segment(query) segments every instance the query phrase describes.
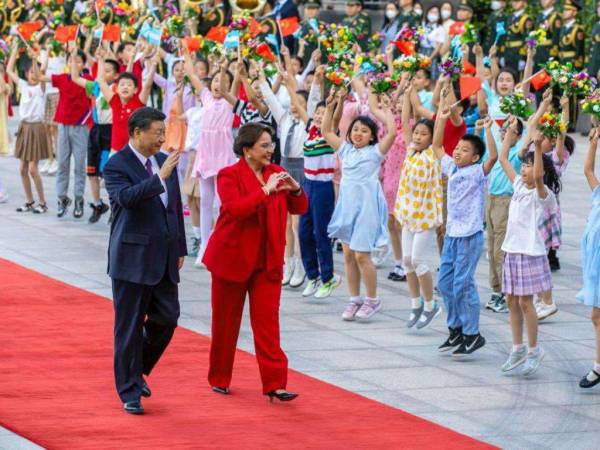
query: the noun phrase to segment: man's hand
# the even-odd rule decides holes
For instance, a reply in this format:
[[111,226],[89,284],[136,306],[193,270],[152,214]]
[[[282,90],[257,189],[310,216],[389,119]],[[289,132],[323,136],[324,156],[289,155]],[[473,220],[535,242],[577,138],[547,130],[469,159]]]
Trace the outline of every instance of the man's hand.
[[159,177],[163,180],[167,180],[170,176],[172,172],[177,165],[180,157],[180,151],[174,151],[169,154],[167,158],[163,164],[159,172]]
[[186,258],[182,256],[178,258],[178,269],[181,270],[184,264],[185,259]]

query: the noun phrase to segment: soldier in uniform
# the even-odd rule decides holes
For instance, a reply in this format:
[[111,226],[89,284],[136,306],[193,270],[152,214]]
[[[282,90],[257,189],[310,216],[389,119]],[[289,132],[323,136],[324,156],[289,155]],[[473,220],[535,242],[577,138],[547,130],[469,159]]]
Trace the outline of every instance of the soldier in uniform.
[[503,36],[497,40],[497,32],[498,24],[503,24],[505,31],[507,28],[508,17],[505,10],[506,5],[506,1],[492,1],[492,13],[490,14],[483,32],[482,46],[485,54],[488,54],[491,47],[495,44],[499,47],[502,45],[503,41]]
[[[461,0],[457,8],[457,18],[459,22],[468,23],[472,22],[474,11],[468,0]],[[469,62],[475,66],[476,60],[473,50],[474,43],[468,43],[469,51]]]
[[551,57],[556,58],[558,55],[559,36],[561,24],[561,19],[560,14],[555,7],[556,0],[540,0],[541,10],[536,17],[535,26],[536,29],[544,29],[546,32],[546,39],[538,43],[534,60],[535,71],[539,71],[540,65],[546,63]]
[[342,21],[342,25],[346,26],[353,30],[357,38],[357,41],[361,48],[365,53],[368,49],[368,44],[371,37],[371,21],[369,16],[362,11],[362,0],[347,0],[346,7],[346,15]]
[[597,14],[597,20],[593,27],[592,32],[592,38],[591,46],[587,68],[587,72],[592,76],[597,77],[600,70],[600,3],[598,3],[596,12]]
[[303,19],[300,24],[299,38],[303,43],[302,51],[297,54],[302,57],[303,61],[304,67],[309,63],[312,54],[318,47],[318,33],[314,28],[314,26],[319,27],[323,23],[318,20],[321,6],[321,0],[308,0],[304,5],[304,10]]
[[524,69],[525,65],[525,60],[527,49],[525,42],[529,32],[533,29],[534,21],[529,15],[525,13],[526,2],[522,0],[513,0],[511,4],[514,11],[508,21],[507,33],[505,37],[505,45],[501,50],[504,60],[504,66],[508,67],[514,70],[518,73]]
[[[558,55],[561,64],[571,63],[576,70],[583,70],[585,59],[585,33],[582,26],[577,23],[577,14],[581,9],[581,3],[577,0],[566,0],[563,6],[562,21],[562,25],[560,29]],[[577,120],[577,98],[571,95],[570,102],[570,119],[569,132],[574,131],[574,126]]]
[[400,12],[397,17],[398,25],[398,31],[404,26],[411,28],[417,28],[421,23],[421,18],[414,9],[414,0],[399,0]]
[[203,4],[202,7],[201,13],[198,18],[198,33],[205,36],[211,28],[215,26],[222,26],[227,25],[230,21],[230,8],[227,0],[216,0],[210,5]]

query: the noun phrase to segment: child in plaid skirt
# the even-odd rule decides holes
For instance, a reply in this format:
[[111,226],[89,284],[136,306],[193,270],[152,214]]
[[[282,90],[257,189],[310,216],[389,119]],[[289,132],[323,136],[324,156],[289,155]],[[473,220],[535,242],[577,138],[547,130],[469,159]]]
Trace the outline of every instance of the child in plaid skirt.
[[[510,203],[506,236],[502,246],[505,256],[503,268],[503,292],[507,297],[512,334],[513,347],[508,359],[502,367],[502,371],[509,372],[524,363],[522,374],[529,375],[536,371],[544,355],[543,349],[537,343],[538,320],[532,296],[552,289],[551,274],[546,252],[545,237],[541,231],[546,211],[555,211],[557,204],[555,194],[560,191],[560,181],[552,163],[544,165],[541,145],[543,137],[536,129],[534,133],[535,152],[526,154],[521,167],[521,174],[518,175],[508,160],[509,150],[509,139],[505,139],[500,157],[500,163],[514,187],[514,193]],[[507,133],[516,133],[516,118],[510,118]],[[523,344],[523,321],[526,325],[529,349]],[[540,111],[545,111],[543,102]]]

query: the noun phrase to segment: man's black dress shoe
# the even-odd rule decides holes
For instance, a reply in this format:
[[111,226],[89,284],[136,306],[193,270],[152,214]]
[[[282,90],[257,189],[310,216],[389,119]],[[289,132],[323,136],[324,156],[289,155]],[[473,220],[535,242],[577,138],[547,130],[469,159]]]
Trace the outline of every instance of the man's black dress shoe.
[[215,393],[223,394],[224,395],[228,395],[230,392],[228,388],[213,386],[212,389]]
[[143,384],[141,392],[141,395],[144,397],[150,397],[151,395],[151,391],[148,385],[145,380],[143,380]]
[[140,400],[136,400],[138,401],[125,402],[124,405],[124,411],[130,414],[139,415],[144,414],[144,410]]

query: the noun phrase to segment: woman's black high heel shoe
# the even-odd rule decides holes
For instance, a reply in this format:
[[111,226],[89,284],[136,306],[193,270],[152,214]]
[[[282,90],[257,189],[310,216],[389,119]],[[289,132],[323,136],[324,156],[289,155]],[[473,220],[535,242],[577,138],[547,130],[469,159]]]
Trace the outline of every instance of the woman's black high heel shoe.
[[283,392],[279,393],[275,391],[272,391],[266,394],[269,397],[271,404],[276,397],[280,402],[285,402],[294,400],[300,394],[284,391],[286,392]]
[[213,386],[212,387],[213,392],[225,395],[228,395],[230,392],[228,388]]

